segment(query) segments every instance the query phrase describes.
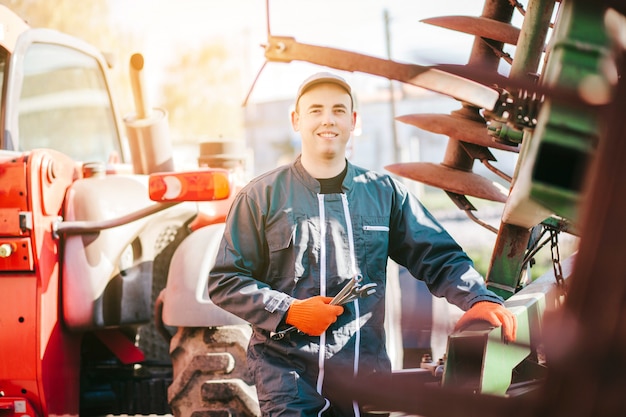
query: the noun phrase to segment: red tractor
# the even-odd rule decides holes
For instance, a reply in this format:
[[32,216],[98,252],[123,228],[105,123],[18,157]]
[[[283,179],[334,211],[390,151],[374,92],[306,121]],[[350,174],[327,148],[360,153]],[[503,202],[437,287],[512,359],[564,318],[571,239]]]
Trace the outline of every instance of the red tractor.
[[[169,406],[167,390],[171,383],[185,395],[190,391],[182,345],[174,352],[181,375],[173,375],[168,342],[179,325],[207,326],[212,305],[201,289],[206,286],[206,253],[221,235],[220,225],[230,204],[231,187],[240,156],[214,150],[203,156],[212,166],[185,173],[174,172],[165,111],[145,107],[139,82],[144,60],[137,54],[131,60],[131,72],[138,114],[125,118],[125,133],[113,103],[106,72],[109,66],[100,52],[84,42],[52,30],[31,28],[5,7],[0,7],[0,71],[2,78],[0,149],[0,414],[25,416],[129,414],[169,414],[174,407],[181,416],[176,398]],[[216,345],[221,352],[211,363],[225,366],[224,372],[239,381],[244,372],[233,372],[233,356],[223,352],[243,352],[244,347],[228,343]],[[166,324],[161,319],[162,299],[175,292],[183,306],[165,310]],[[172,283],[175,288],[156,301],[166,282],[170,266],[181,281]],[[241,323],[219,311],[214,319],[221,324]],[[254,391],[245,382],[235,384],[251,392],[254,407]],[[184,239],[194,231],[194,243]],[[174,251],[184,241],[184,251]],[[228,144],[206,144],[203,148]],[[155,304],[159,315],[155,325]]]

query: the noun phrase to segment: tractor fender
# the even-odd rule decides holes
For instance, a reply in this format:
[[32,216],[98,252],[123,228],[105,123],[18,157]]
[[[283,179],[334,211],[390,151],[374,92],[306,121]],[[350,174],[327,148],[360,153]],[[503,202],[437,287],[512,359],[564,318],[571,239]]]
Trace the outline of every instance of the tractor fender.
[[172,257],[168,274],[167,284],[161,295],[163,301],[162,322],[169,326],[190,327],[210,327],[243,324],[247,322],[215,305],[210,299],[208,293],[208,277],[210,270],[213,266],[224,230],[224,223],[218,223],[203,227],[195,231],[185,238],[178,247]]
[[[157,251],[156,242],[168,228],[177,228],[197,213],[197,207],[181,204],[169,209],[117,227],[108,228],[94,233],[69,235],[64,237],[62,276],[63,280],[62,303],[64,322],[70,330],[87,330],[134,324],[148,323],[153,313],[150,303],[153,263]],[[119,217],[154,204],[148,197],[147,176],[137,175],[133,176],[113,176],[79,179],[72,184],[66,196],[64,221],[101,221]]]

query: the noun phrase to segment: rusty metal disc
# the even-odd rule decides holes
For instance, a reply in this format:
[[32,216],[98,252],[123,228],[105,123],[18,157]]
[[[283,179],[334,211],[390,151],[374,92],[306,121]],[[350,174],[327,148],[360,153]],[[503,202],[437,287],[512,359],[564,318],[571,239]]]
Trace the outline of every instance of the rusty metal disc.
[[487,133],[487,124],[458,116],[441,114],[411,114],[399,116],[395,120],[412,125],[424,130],[431,132],[445,135],[458,140],[483,146],[518,153],[520,147],[503,144],[494,140],[494,138]]
[[516,45],[520,34],[520,29],[507,23],[501,22],[496,20],[483,17],[463,16],[440,16],[421,20],[421,22],[444,28],[453,30],[472,35],[478,36],[512,45]]
[[424,162],[412,162],[408,163],[398,163],[386,166],[385,169],[394,174],[451,192],[464,195],[502,203],[506,202],[508,196],[508,192],[504,187],[477,174],[450,168],[440,164]]

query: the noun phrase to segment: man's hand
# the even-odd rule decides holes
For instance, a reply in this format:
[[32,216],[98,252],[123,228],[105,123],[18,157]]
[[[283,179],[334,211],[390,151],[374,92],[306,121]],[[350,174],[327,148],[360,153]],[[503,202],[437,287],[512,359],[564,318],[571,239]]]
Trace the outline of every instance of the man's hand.
[[344,310],[343,306],[331,305],[328,304],[332,301],[332,297],[315,296],[304,300],[294,300],[287,312],[286,317],[286,323],[294,326],[299,330],[306,334],[313,336],[318,336],[324,333],[329,326],[336,321],[338,316],[342,314]]
[[460,318],[455,327],[455,331],[467,326],[475,322],[484,321],[495,327],[501,326],[505,341],[512,342],[516,340],[517,324],[517,318],[510,311],[500,304],[487,301],[482,301],[476,303]]

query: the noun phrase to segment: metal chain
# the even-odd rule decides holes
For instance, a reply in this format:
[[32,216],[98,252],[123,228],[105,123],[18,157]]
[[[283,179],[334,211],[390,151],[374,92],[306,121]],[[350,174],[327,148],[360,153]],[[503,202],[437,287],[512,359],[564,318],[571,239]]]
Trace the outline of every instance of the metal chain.
[[564,288],[564,280],[562,270],[558,241],[558,237],[559,231],[554,229],[550,229],[551,249],[552,259],[554,274],[557,284],[562,288]]

